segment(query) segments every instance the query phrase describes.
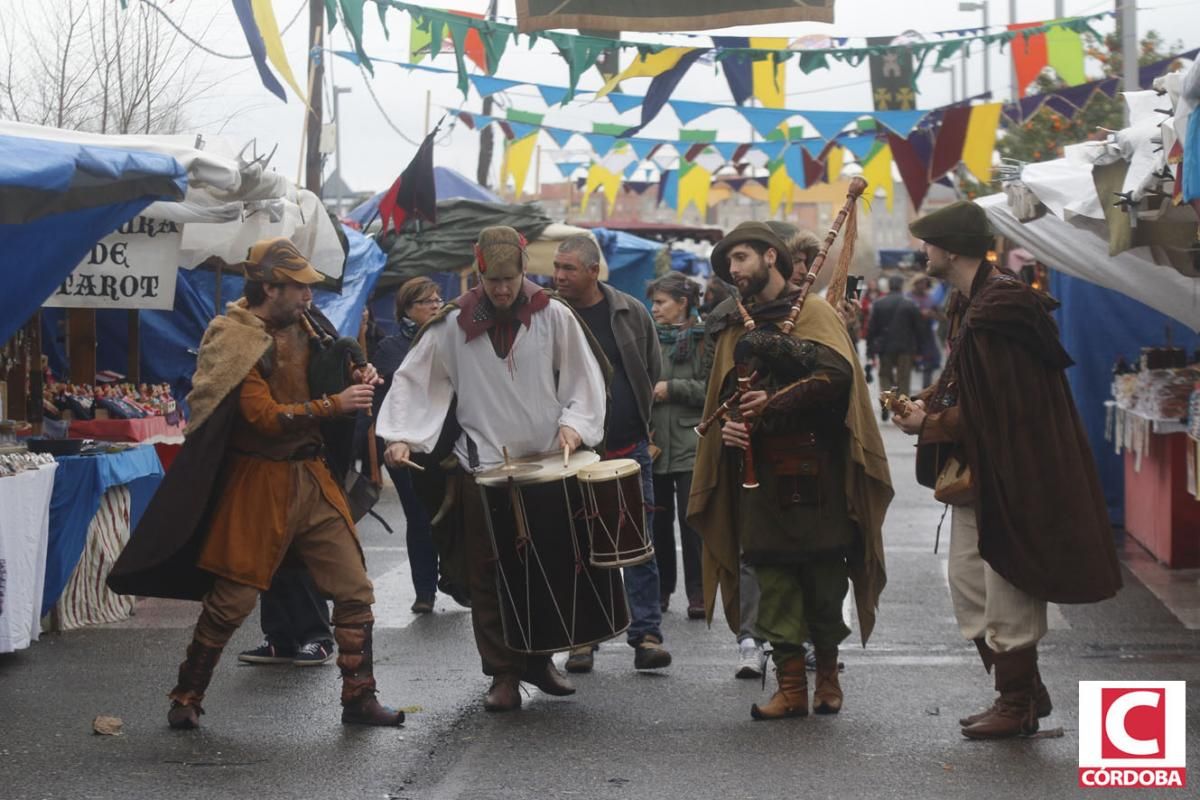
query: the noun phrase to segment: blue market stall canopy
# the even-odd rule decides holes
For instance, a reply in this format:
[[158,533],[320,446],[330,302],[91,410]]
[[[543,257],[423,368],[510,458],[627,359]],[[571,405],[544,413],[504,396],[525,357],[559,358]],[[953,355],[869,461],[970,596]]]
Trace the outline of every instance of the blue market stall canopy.
[[658,257],[664,256],[664,272],[670,268],[665,245],[622,231],[598,227],[591,230],[599,245],[608,264],[609,273],[606,283],[627,293],[649,305],[646,295],[647,285],[655,278]]
[[0,294],[0,341],[4,341],[23,325],[85,257],[96,242],[154,202],[182,200],[187,186],[186,170],[175,158],[161,154],[0,134],[0,252],[5,253],[5,291]]

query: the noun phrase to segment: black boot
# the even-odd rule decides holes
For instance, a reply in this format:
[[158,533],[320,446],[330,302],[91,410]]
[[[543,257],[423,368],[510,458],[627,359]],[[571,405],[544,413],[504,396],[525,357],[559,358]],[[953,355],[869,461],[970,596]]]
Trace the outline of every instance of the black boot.
[[335,626],[334,633],[338,648],[337,663],[341,673],[343,683],[341,700],[343,708],[342,719],[343,724],[353,724],[383,726],[400,726],[404,720],[404,713],[381,705],[376,698],[376,684],[373,673],[372,622],[360,625],[346,626]]
[[187,656],[179,668],[177,686],[168,694],[173,703],[168,713],[168,723],[171,728],[183,730],[199,728],[199,716],[204,713],[201,703],[223,648],[210,646],[193,639],[187,649]]

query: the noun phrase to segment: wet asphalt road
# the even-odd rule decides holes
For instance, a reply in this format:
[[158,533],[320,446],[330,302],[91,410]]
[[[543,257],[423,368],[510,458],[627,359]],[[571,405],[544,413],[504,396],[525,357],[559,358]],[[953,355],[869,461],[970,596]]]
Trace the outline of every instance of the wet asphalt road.
[[[941,508],[912,481],[912,444],[889,424],[884,428],[898,493],[885,528],[889,577],[874,637],[865,650],[852,637],[843,652],[846,707],[840,716],[753,723],[748,707],[767,698],[774,682],[734,680],[735,640],[720,621],[711,628],[685,618],[679,593],[664,621],[674,665],[658,674],[635,673],[630,648],[618,641],[600,648],[594,674],[574,677],[579,693],[567,699],[528,694],[520,713],[487,715],[480,704],[487,685],[475,656],[468,613],[441,596],[435,614],[417,619],[406,610],[412,599],[401,532],[391,537],[372,521],[363,527],[364,546],[378,595],[377,674],[384,702],[411,709],[401,730],[345,729],[339,723],[337,668],[252,667],[238,664],[233,654],[258,642],[256,616],[235,637],[211,685],[201,731],[172,733],[165,725],[166,699],[199,605],[144,601],[132,621],[45,637],[28,650],[0,657],[0,800],[43,798],[397,798],[429,800],[523,798],[687,798],[1059,798],[1097,794],[1077,788],[1077,680],[1189,680],[1188,731],[1194,761],[1200,730],[1200,632],[1187,630],[1130,572],[1118,597],[1100,605],[1051,608],[1051,631],[1042,644],[1042,671],[1056,706],[1042,730],[1062,729],[1063,736],[981,744],[963,739],[955,720],[991,702],[990,684],[970,646],[957,637],[945,579],[946,524],[940,556],[931,552]],[[1183,792],[1103,790],[1098,797],[1195,797],[1195,776]],[[93,736],[90,722],[99,713],[123,718],[123,736]],[[402,519],[391,492],[379,509],[389,520]]]

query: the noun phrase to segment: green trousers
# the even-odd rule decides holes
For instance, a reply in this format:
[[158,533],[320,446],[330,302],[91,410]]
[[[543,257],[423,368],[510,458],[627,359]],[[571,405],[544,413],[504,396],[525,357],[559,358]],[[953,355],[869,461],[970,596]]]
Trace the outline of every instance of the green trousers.
[[810,641],[817,650],[833,649],[851,633],[843,618],[842,607],[849,586],[848,569],[845,560],[840,556],[784,565],[754,565],[760,591],[755,637],[770,641],[776,666],[804,654],[803,642]]

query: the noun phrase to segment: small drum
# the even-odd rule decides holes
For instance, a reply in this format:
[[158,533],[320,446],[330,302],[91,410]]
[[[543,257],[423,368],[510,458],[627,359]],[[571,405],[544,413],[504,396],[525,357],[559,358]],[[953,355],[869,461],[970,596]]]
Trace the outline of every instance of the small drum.
[[576,475],[583,492],[586,524],[590,546],[590,562],[595,566],[609,568],[635,565],[647,562],[654,557],[654,548],[647,524],[640,464],[631,458],[604,461],[581,467]]
[[577,520],[583,519],[583,496],[574,474],[582,467],[598,460],[596,453],[582,451],[574,453],[564,469],[562,454],[525,459],[477,475],[497,566],[497,579],[505,643],[515,651],[534,654],[550,654],[611,639],[627,629],[630,619],[620,571],[598,569],[589,562],[587,537]]

